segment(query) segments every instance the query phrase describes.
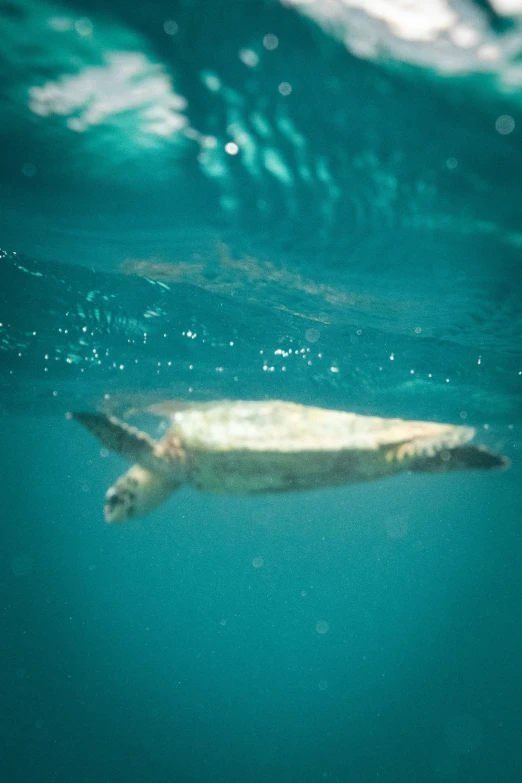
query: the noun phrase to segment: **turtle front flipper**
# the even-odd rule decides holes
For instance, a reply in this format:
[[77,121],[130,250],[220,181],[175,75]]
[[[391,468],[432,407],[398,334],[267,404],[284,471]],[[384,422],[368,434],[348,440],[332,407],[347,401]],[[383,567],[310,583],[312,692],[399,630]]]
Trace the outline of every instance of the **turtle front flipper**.
[[96,414],[79,412],[67,413],[67,417],[76,420],[98,438],[104,446],[132,462],[136,462],[144,468],[168,479],[174,478],[173,463],[162,454],[156,442],[145,433],[121,421],[115,417],[102,414]]

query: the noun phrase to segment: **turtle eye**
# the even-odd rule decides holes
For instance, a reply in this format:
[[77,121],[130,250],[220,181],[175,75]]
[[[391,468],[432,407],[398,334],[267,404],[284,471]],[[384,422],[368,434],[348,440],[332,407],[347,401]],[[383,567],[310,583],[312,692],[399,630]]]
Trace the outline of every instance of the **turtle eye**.
[[113,509],[122,502],[122,500],[120,496],[115,492],[114,493],[107,497],[106,500],[106,504],[111,510]]

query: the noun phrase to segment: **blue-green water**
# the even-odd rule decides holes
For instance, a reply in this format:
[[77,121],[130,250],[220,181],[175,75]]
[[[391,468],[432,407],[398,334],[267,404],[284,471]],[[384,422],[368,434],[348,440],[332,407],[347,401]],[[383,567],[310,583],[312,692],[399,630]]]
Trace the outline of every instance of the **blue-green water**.
[[[510,783],[522,779],[520,450],[522,359],[520,183],[522,179],[521,119],[516,52],[522,36],[518,21],[495,13],[495,4],[441,4],[458,16],[435,36],[426,10],[405,33],[403,14],[393,24],[346,4],[224,0],[161,3],[46,3],[25,1],[1,6],[0,343],[2,698],[2,780],[88,783],[130,781],[339,783],[461,781]],[[511,457],[510,471],[432,476],[413,475],[330,491],[245,499],[199,495],[185,488],[143,520],[111,528],[102,521],[103,495],[125,465],[64,416],[69,409],[124,411],[163,399],[278,398],[377,415],[466,423],[477,428],[477,440]]]

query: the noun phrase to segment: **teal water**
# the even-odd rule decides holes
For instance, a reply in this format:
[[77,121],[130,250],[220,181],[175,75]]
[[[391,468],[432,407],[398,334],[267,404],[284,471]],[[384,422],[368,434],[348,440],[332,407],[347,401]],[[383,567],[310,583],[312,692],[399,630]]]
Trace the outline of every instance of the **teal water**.
[[[1,35],[0,390],[2,681],[2,780],[88,783],[129,781],[341,783],[455,781],[510,783],[522,779],[520,451],[522,356],[520,181],[522,173],[521,119],[516,48],[522,37],[517,18],[502,17],[491,3],[446,4],[460,18],[435,41],[431,32],[417,42],[402,29],[340,2],[182,1],[166,4],[26,2],[0,7]],[[205,496],[184,488],[149,516],[122,526],[106,526],[102,512],[104,492],[126,466],[65,416],[68,410],[108,410],[120,415],[162,399],[200,400],[268,397],[386,416],[464,423],[477,428],[477,440],[513,460],[510,471],[432,476],[412,475],[329,491],[245,499]],[[156,436],[163,424],[139,419]]]

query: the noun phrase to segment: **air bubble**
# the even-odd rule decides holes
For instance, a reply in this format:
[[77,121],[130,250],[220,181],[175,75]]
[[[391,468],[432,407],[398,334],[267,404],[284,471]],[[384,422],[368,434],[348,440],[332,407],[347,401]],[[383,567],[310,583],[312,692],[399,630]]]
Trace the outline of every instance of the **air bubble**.
[[170,19],[171,20],[166,20],[163,26],[164,32],[168,35],[173,36],[178,32],[179,26],[175,21]]
[[263,44],[266,49],[270,51],[274,50],[278,47],[279,43],[278,37],[272,34],[266,34],[263,39]]
[[322,621],[317,621],[315,628],[316,632],[322,635],[326,634],[329,630],[329,625],[327,621],[321,620]]
[[321,334],[320,330],[316,328],[308,328],[305,333],[305,338],[308,342],[313,343],[317,342],[320,338]]
[[256,67],[259,62],[259,57],[256,52],[250,49],[241,49],[239,53],[239,57],[242,62],[248,67]]
[[513,117],[509,115],[502,115],[497,118],[495,125],[495,130],[502,135],[508,135],[514,130],[515,126],[515,121]]

